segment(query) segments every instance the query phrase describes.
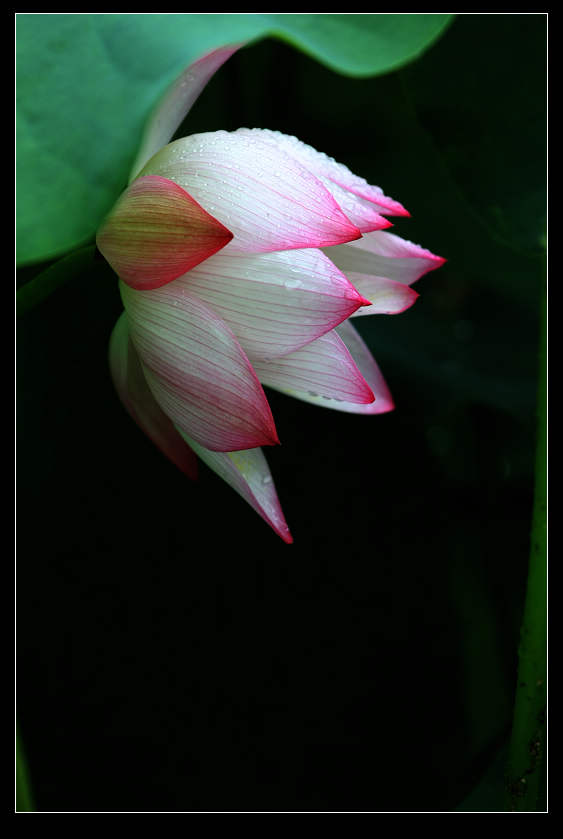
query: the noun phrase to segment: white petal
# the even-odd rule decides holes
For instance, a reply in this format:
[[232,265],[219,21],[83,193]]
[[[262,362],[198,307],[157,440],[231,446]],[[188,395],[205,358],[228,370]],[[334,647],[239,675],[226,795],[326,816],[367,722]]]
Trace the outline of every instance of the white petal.
[[159,406],[147,385],[137,353],[130,339],[126,314],[122,313],[115,326],[110,339],[109,355],[110,369],[115,388],[124,406],[138,425],[166,456],[183,472],[189,477],[195,480],[197,476],[197,458]]
[[363,234],[392,227],[392,223],[381,214],[382,208],[352,193],[332,182],[328,178],[320,177],[320,179],[330,192],[346,215],[358,228]]
[[274,358],[292,352],[316,339],[344,320],[367,302],[325,255],[318,248],[242,256],[215,255],[173,282],[187,290],[211,307],[230,327],[251,360]]
[[365,234],[361,239],[349,244],[332,247],[326,252],[339,268],[346,273],[355,272],[383,277],[410,285],[426,273],[442,266],[446,260],[425,249],[389,232],[378,231]]
[[393,410],[394,406],[391,395],[377,364],[374,359],[369,349],[350,322],[346,322],[337,326],[335,331],[343,341],[363,378],[375,397],[374,402],[362,404],[344,400],[330,399],[305,389],[282,389],[286,394],[306,402],[344,412],[369,415],[383,413]]
[[386,278],[352,272],[348,272],[348,278],[362,295],[370,301],[371,305],[358,308],[350,317],[354,317],[362,315],[385,314],[399,314],[413,305],[419,295],[409,286]]
[[[282,510],[268,465],[261,449],[257,448],[243,451],[227,452],[217,452],[207,450],[182,432],[180,432],[186,441],[201,459],[251,505],[254,510],[266,521],[285,542],[289,543],[293,541]],[[220,512],[218,511],[218,522],[220,525]]]
[[324,185],[300,163],[258,135],[250,137],[224,131],[200,134],[176,140],[160,151],[147,164],[140,174],[159,175],[174,181],[190,194],[203,208],[235,235],[224,252],[246,254],[309,247],[329,246],[359,238],[360,232],[345,215]]
[[158,404],[175,425],[206,448],[222,451],[238,450],[278,442],[272,415],[264,393],[247,357],[228,326],[211,309],[174,282],[151,291],[136,291],[120,281],[120,291],[127,314],[131,337],[141,359],[146,380]]
[[409,216],[408,211],[397,201],[385,195],[380,187],[371,185],[363,178],[354,174],[344,165],[293,136],[286,135],[280,132],[263,129],[251,129],[241,128],[236,132],[250,136],[258,133],[299,161],[319,177],[325,179],[336,185],[371,203],[384,215],[392,215]]
[[291,395],[295,392],[304,392],[313,397],[365,405],[373,402],[374,395],[361,374],[345,344],[335,331],[326,334],[299,350],[284,357],[267,362],[254,362],[254,369],[263,384]]

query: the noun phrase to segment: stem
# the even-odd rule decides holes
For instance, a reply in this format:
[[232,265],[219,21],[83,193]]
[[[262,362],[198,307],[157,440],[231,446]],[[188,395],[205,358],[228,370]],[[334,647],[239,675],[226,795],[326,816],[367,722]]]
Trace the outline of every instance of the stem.
[[19,731],[16,731],[16,812],[30,812],[34,810],[30,787],[27,767],[20,738]]
[[515,811],[536,811],[542,808],[538,799],[544,795],[542,774],[545,778],[547,642],[547,298],[546,288],[544,284],[541,301],[538,400],[538,427],[535,472],[535,491],[532,523],[530,560],[519,651],[518,677],[506,779],[507,789],[508,809]]

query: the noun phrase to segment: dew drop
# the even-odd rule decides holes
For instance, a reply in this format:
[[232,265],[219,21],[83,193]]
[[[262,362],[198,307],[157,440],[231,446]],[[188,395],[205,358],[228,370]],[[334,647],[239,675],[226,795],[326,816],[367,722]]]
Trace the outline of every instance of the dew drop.
[[288,279],[284,281],[284,286],[288,289],[293,289],[302,287],[303,283],[300,279],[295,278],[293,279]]

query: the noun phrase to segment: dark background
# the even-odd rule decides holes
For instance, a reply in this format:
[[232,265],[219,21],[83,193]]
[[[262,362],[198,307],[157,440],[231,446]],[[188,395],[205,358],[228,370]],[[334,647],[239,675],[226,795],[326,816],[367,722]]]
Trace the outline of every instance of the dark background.
[[126,414],[112,388],[107,367],[107,342],[121,308],[115,276],[103,263],[60,290],[18,322],[18,659],[18,716],[37,809],[71,811],[424,811],[461,809],[486,768],[502,754],[511,723],[518,638],[526,580],[533,488],[538,328],[545,230],[546,19],[544,15],[461,15],[428,54],[399,72],[363,80],[341,77],[281,42],[266,40],[239,52],[217,74],[194,107],[181,134],[249,126],[283,130],[330,154],[408,206],[413,218],[397,220],[393,231],[448,258],[446,266],[418,281],[419,301],[403,315],[355,321],[382,367],[396,402],[395,412],[372,418],[341,414],[269,393],[282,446],[266,451],[295,544],[286,546],[233,491],[202,464],[200,480],[193,485],[159,453]]

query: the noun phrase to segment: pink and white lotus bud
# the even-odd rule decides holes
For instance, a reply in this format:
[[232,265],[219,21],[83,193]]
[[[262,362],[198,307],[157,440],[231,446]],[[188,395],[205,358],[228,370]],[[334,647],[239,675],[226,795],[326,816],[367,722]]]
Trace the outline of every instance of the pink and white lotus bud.
[[392,225],[387,216],[409,216],[402,205],[339,163],[292,137],[268,130],[244,129],[195,135],[171,142],[147,160],[98,232],[97,245],[119,276],[124,310],[110,341],[110,362],[114,382],[125,406],[148,435],[187,475],[194,476],[196,454],[234,488],[287,542],[292,541],[261,446],[280,442],[263,385],[317,405],[360,414],[379,414],[393,409],[392,398],[374,358],[349,320],[357,316],[401,313],[418,298],[411,285],[425,273],[440,266],[445,260],[385,230]]

